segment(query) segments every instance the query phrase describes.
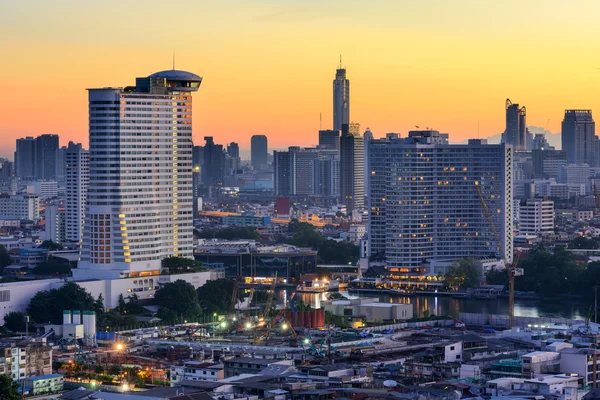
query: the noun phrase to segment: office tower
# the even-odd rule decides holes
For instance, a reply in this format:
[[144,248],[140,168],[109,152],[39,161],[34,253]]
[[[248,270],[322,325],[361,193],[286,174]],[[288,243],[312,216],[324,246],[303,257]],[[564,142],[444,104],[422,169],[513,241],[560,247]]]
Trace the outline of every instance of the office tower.
[[160,275],[161,259],[172,256],[193,258],[192,194],[192,93],[198,90],[203,78],[188,72],[168,69],[137,80],[135,87],[89,89],[90,172],[80,260],[73,278],[90,278],[115,279],[144,275]]
[[594,150],[595,130],[595,123],[593,119],[591,110],[566,110],[562,124],[562,131],[561,135],[562,141],[562,150],[566,151],[568,163],[581,164],[585,163],[593,167],[596,166]]
[[[369,226],[370,256],[385,262],[392,271],[406,273],[401,275],[434,275],[445,273],[445,268],[456,260],[468,257],[480,259],[500,256],[512,262],[512,147],[506,144],[488,145],[485,140],[470,140],[467,145],[444,145],[437,131],[411,131],[406,139],[382,139],[373,141],[370,150]],[[500,254],[500,246],[496,243],[481,203],[479,193],[484,198],[504,249],[504,254]]]
[[367,189],[369,185],[369,169],[368,165],[369,155],[369,145],[373,138],[373,134],[368,127],[363,134],[364,144],[364,184]]
[[291,188],[291,174],[290,151],[274,151],[274,193],[279,196],[288,196],[293,195]]
[[508,98],[506,101],[506,127],[503,138],[503,143],[509,144],[513,146],[514,150],[527,150],[526,125],[526,107],[519,107],[519,104],[513,104]]
[[231,143],[227,145],[227,153],[231,158],[231,163],[230,168],[234,170],[234,171],[238,169],[239,169],[240,163],[239,147],[238,143],[234,142],[231,142]]
[[36,179],[55,180],[57,167],[57,156],[59,145],[59,137],[55,134],[44,134],[39,136],[35,140],[35,156],[34,160],[35,170]]
[[262,170],[267,168],[268,164],[268,145],[267,136],[263,135],[253,135],[251,139],[251,164],[255,170]]
[[359,131],[360,125],[356,123],[342,124],[342,134],[340,138],[340,194],[342,203],[346,205],[348,216],[355,210],[361,211],[364,207],[364,196],[365,192],[364,181],[364,140]]
[[533,176],[535,178],[556,178],[558,174],[558,170],[560,166],[566,166],[567,162],[567,155],[565,151],[557,150],[550,150],[534,149],[532,152]]
[[65,209],[56,205],[51,206],[46,206],[44,211],[45,227],[44,225],[45,235],[45,240],[50,240],[56,243],[64,243],[66,239],[65,233],[66,231],[66,214]]
[[327,148],[339,150],[340,131],[336,130],[319,130],[319,148]]
[[66,232],[65,236],[66,240],[73,242],[80,242],[83,234],[83,228],[89,181],[89,152],[83,148],[81,144],[77,143],[69,142],[65,155],[66,173]]
[[213,137],[207,136],[205,138],[205,144],[203,152],[202,179],[202,183],[207,186],[221,185],[223,181],[225,168],[225,156],[223,150],[223,146],[214,143]]
[[519,228],[518,230],[520,235],[548,235],[554,233],[554,221],[555,217],[554,202],[549,200],[536,199],[534,200],[527,200],[524,204],[520,204],[519,209]]
[[342,124],[349,124],[350,120],[349,113],[350,101],[349,99],[350,95],[349,88],[350,86],[349,81],[346,77],[346,69],[342,67],[340,58],[340,66],[336,71],[336,75],[333,84],[333,130],[342,131]]
[[58,195],[58,189],[57,182],[53,180],[37,180],[30,183],[27,187],[27,192],[32,194],[36,194],[41,200],[45,200],[59,196]]
[[27,137],[16,140],[15,163],[15,175],[23,180],[29,180],[35,178],[35,169],[34,165],[35,153],[35,139],[32,137]]

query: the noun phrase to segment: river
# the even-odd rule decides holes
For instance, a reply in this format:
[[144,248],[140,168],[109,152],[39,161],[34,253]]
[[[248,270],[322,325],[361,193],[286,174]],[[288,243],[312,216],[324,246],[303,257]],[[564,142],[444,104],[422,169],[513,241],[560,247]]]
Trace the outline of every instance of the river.
[[[370,295],[365,297],[378,297],[380,302],[412,304],[415,317],[424,315],[426,310],[431,315],[450,315],[457,316],[459,312],[508,315],[508,298],[500,298],[491,300],[471,299],[459,299],[448,296],[416,296],[404,297],[383,295],[383,296]],[[590,305],[580,301],[574,301],[562,299],[543,300],[515,299],[515,316],[562,318],[579,319],[583,320],[587,317]],[[295,295],[306,304],[310,304],[314,308],[320,308],[322,301],[326,299],[326,293],[319,294],[299,293]],[[281,304],[282,298],[288,298],[292,291],[281,290],[277,291],[277,298]],[[346,297],[349,293],[343,293]]]

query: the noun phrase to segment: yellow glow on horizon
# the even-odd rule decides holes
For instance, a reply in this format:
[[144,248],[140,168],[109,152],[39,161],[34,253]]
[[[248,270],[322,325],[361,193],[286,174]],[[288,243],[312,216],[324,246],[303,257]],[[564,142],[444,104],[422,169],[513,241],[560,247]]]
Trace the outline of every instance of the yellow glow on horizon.
[[[600,57],[598,49],[600,3],[592,1],[533,0],[493,2],[470,0],[395,1],[391,0],[353,1],[331,0],[317,2],[260,0],[248,2],[173,1],[173,16],[156,0],[142,2],[49,2],[34,0],[27,2],[4,2],[0,7],[0,47],[3,51],[0,66],[0,155],[12,157],[16,138],[58,132],[63,146],[70,140],[87,143],[87,88],[134,85],[136,77],[172,67],[172,51],[176,52],[176,67],[203,75],[204,81],[194,97],[194,140],[199,145],[205,135],[214,136],[217,143],[239,142],[242,149],[248,149],[251,135],[259,133],[268,135],[270,148],[313,145],[318,141],[319,116],[322,112],[323,130],[332,127],[332,82],[341,52],[350,81],[351,93],[350,118],[361,124],[361,132],[369,126],[377,138],[390,131],[405,134],[416,125],[450,133],[451,142],[479,135],[484,138],[504,130],[504,99],[527,106],[527,124],[558,132],[565,108],[588,108],[600,113]],[[185,15],[185,20],[166,29],[156,29],[176,17],[175,13]]]

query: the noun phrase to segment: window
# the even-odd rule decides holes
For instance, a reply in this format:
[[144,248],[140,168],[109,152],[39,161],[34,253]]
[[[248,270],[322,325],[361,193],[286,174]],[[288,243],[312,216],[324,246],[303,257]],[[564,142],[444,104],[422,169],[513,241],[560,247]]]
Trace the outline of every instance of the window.
[[450,349],[452,351],[456,350],[455,349],[455,346],[451,346]]

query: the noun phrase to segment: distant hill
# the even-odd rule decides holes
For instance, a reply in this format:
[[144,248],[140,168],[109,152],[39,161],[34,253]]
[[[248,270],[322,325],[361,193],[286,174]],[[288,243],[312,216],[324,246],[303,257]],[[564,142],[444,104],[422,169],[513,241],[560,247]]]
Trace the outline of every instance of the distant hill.
[[[556,133],[553,133],[549,131],[545,131],[546,138],[551,146],[554,146],[557,150],[561,150],[561,136],[560,132]],[[500,143],[501,138],[502,134],[501,133],[487,137],[487,139],[490,144],[495,144]],[[529,131],[534,134],[540,133],[544,133],[544,128],[540,127],[532,126],[528,126]],[[466,139],[463,143],[467,143]]]

